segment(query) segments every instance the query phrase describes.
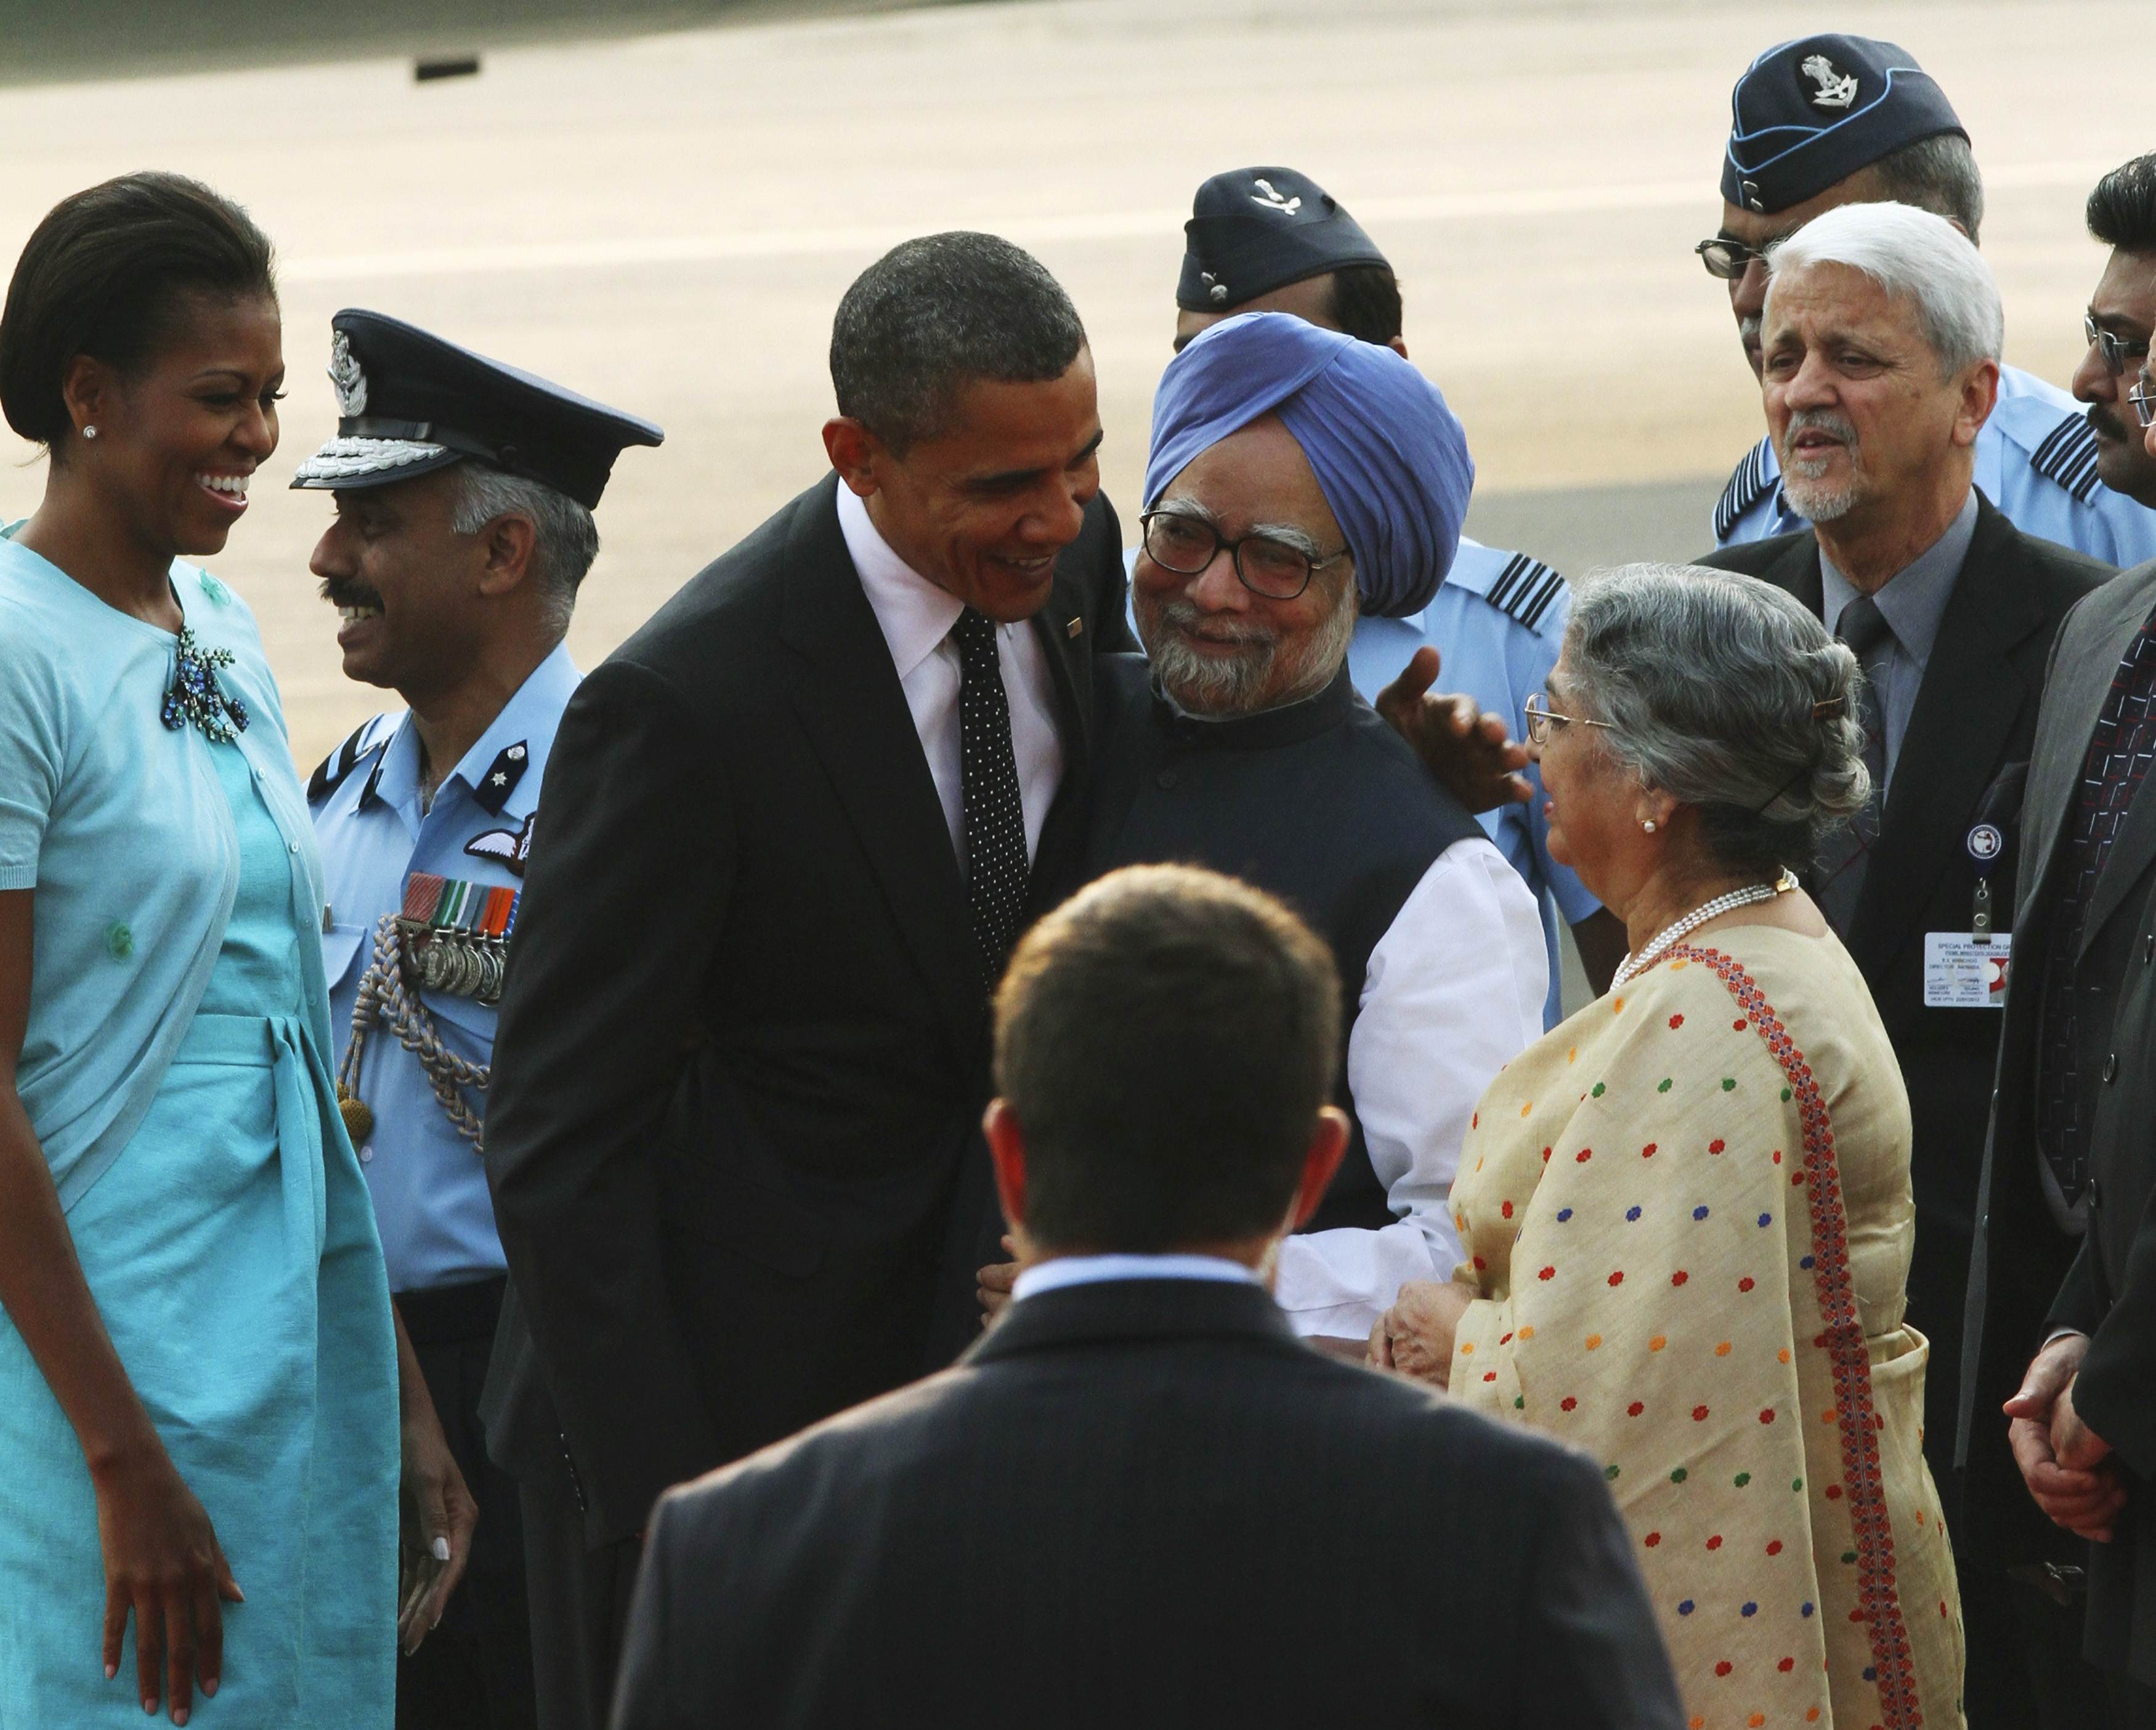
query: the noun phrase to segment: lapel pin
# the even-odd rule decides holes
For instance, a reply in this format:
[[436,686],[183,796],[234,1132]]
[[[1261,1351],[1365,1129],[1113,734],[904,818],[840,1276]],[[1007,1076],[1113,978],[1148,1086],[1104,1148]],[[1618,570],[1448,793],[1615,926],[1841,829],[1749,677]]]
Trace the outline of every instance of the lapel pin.
[[1083,629],[1083,622],[1082,616],[1070,618],[1066,626],[1066,635],[1071,639],[1075,639],[1081,635]]

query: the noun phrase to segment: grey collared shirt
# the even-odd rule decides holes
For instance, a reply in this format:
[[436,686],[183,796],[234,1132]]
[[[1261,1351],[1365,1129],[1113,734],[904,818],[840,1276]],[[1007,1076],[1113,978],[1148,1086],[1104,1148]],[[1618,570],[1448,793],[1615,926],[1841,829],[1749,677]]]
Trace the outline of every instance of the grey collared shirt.
[[[1886,582],[1872,597],[1889,629],[1890,639],[1866,670],[1878,683],[1886,723],[1885,753],[1889,783],[1938,632],[1974,536],[1978,512],[1977,494],[1973,487],[1958,513],[1936,542]],[[1844,609],[1860,593],[1831,562],[1822,546],[1823,618],[1830,629],[1837,629]]]

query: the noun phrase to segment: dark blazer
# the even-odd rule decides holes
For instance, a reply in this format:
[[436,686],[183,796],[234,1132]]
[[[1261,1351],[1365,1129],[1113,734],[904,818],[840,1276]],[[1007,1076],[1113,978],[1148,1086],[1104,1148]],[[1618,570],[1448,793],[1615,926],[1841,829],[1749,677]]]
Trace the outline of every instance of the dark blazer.
[[[1993,1011],[1923,1007],[1924,935],[1970,931],[1977,876],[1966,840],[1979,819],[1996,823],[2007,839],[1990,875],[1994,897],[2015,881],[2020,767],[2029,761],[2051,644],[2067,610],[2112,573],[2110,567],[2058,545],[2022,534],[1980,494],[1974,534],[1942,619],[1900,752],[1847,940],[1902,1065],[1912,1111],[1916,1240],[1907,1287],[1907,1320],[1932,1342],[1927,1374],[1926,1450],[1935,1476],[1945,1482],[1951,1467],[1958,1389],[1961,1331],[2000,1017]],[[1762,577],[1820,613],[1824,588],[1815,535],[1810,530],[1712,553],[1699,562]]]
[[1542,1437],[1500,1427],[1399,1379],[1329,1360],[1299,1345],[1268,1296],[1254,1285],[1141,1280],[1066,1288],[1024,1299],[959,1366],[666,1496],[650,1529],[615,1700],[614,1730],[903,1725],[1153,1726],[1679,1726],[1683,1715],[1629,1543],[1595,1465]]
[[[634,1533],[662,1489],[920,1374],[961,1168],[986,1161],[977,1125],[988,1093],[987,1009],[950,834],[887,646],[846,550],[828,476],[696,577],[584,682],[567,707],[547,769],[500,1020],[483,1146],[512,1286],[487,1392],[490,1447],[506,1466],[575,1494],[593,1544]],[[1095,649],[1127,646],[1119,528],[1104,496],[1061,558],[1037,629],[1056,681],[1065,773],[1038,850],[1036,904],[1064,893],[1083,838]]]
[[[2149,1358],[2128,1372],[2126,1358],[2156,1351],[2156,1317],[2129,1303],[2142,1211],[2153,1184],[2150,1083],[2156,1075],[2156,1000],[2151,998],[2150,896],[2156,891],[2156,797],[2138,796],[2107,856],[2084,924],[2081,954],[2125,947],[2128,963],[2117,1002],[2087,1004],[2081,1014],[2111,1019],[2111,1045],[2118,1055],[2091,1125],[2092,1239],[2074,1240],[2058,1229],[2042,1190],[2033,1091],[2043,981],[2041,969],[2069,850],[2063,844],[2091,739],[2123,655],[2156,606],[2156,562],[2123,573],[2074,608],[2056,639],[2023,805],[2025,843],[2016,895],[2017,966],[2010,983],[1968,1306],[1958,1445],[1965,1476],[1962,1526],[1985,1554],[2008,1565],[2058,1555],[2065,1544],[2079,1562],[2083,1547],[2049,1524],[2030,1499],[2006,1443],[2007,1420],[1999,1413],[2048,1331],[2047,1312],[2102,1342],[2084,1368],[2076,1405],[2092,1400],[2122,1438],[2094,1419],[2095,1426],[2143,1476],[2156,1469],[2156,1417]],[[2156,1305],[2156,1281],[2143,1274],[2139,1303]],[[2143,1596],[2156,1622],[2156,1584]],[[2133,1522],[2156,1536],[2156,1519]]]

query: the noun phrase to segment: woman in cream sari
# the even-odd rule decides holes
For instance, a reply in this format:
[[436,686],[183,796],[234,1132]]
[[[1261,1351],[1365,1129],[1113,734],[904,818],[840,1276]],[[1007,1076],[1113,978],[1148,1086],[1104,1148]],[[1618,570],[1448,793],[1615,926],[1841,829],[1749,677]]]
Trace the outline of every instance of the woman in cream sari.
[[1561,1024],[1503,1070],[1481,1100],[1451,1199],[1468,1261],[1452,1284],[1409,1286],[1373,1334],[1377,1361],[1439,1383],[1492,1416],[1550,1431],[1602,1460],[1672,1653],[1691,1727],[1958,1726],[1963,1645],[1951,1554],[1919,1441],[1927,1342],[1902,1321],[1912,1229],[1908,1105],[1897,1064],[1858,970],[1784,866],[1810,860],[1822,832],[1861,809],[1867,794],[1855,658],[1796,602],[1767,585],[1710,571],[1633,566],[1584,585],[1535,726],[1553,852],[1626,921],[1633,948],[1610,993]]

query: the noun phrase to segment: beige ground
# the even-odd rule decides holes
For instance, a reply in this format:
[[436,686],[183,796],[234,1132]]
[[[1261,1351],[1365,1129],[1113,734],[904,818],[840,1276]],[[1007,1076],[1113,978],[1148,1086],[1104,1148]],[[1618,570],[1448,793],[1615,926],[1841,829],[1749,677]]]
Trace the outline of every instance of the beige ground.
[[[1757,403],[1721,297],[1688,251],[1717,222],[1716,176],[1731,81],[1755,51],[1823,22],[1816,8],[1781,3],[1498,0],[1045,0],[492,54],[480,79],[415,87],[403,60],[0,92],[1,258],[59,195],[111,173],[151,164],[197,172],[248,203],[281,244],[293,386],[275,475],[331,429],[326,317],[355,302],[397,312],[663,422],[667,446],[626,458],[599,516],[607,545],[572,639],[589,665],[692,572],[819,472],[828,315],[850,277],[891,240],[940,227],[987,226],[1032,245],[1071,288],[1101,360],[1112,495],[1132,499],[1191,189],[1209,172],[1248,162],[1287,161],[1321,177],[1378,235],[1408,284],[1411,342],[1470,427],[1486,495],[1547,489],[1555,514],[1575,489],[1718,475],[1757,433]],[[2100,260],[2079,227],[2082,198],[2101,172],[2156,141],[2126,67],[2149,21],[2146,0],[1845,4],[1830,23],[1900,40],[1942,79],[1972,130],[1991,191],[1984,246],[2006,290],[2010,358],[2062,381],[2080,355],[2079,316]],[[305,763],[382,702],[346,682],[304,563],[326,501],[264,485],[219,567],[260,613]],[[0,515],[22,515],[37,499],[40,468],[0,462]]]

